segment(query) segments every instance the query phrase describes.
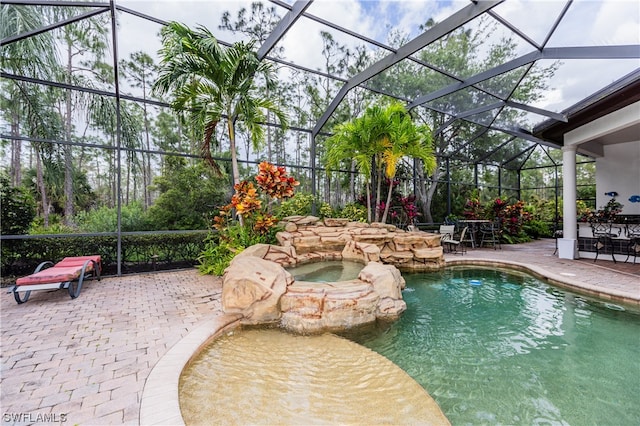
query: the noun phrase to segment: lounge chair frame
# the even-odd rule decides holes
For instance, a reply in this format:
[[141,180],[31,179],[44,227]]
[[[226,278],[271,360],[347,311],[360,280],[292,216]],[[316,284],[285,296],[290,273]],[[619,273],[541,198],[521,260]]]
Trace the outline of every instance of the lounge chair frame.
[[[56,264],[50,261],[46,261],[39,264],[31,275],[24,279],[32,277],[42,271],[49,269],[54,270],[56,266],[68,268],[75,266],[79,269],[79,274],[72,279],[64,281],[52,277],[50,282],[41,282],[36,284],[26,283],[21,284],[19,278],[15,285],[10,288],[9,293],[13,293],[15,299],[18,304],[27,303],[32,291],[67,289],[70,296],[73,299],[77,298],[81,291],[84,280],[91,277],[95,277],[99,282],[101,279],[101,261],[100,256],[85,256],[66,258]],[[71,266],[65,265],[65,262],[71,262],[78,263]],[[46,277],[40,280],[46,281]]]

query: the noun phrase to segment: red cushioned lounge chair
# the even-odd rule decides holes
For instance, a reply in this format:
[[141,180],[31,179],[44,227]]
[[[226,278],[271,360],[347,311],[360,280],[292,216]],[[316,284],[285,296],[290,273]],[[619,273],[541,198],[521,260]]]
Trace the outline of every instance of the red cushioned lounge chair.
[[[68,289],[69,295],[73,299],[79,296],[84,279],[93,276],[100,280],[101,267],[101,258],[98,254],[93,256],[67,257],[54,265],[53,262],[47,261],[40,264],[31,275],[17,279],[16,285],[11,288],[9,292],[13,294],[16,301],[19,304],[26,302],[30,297],[31,291],[41,290],[64,289]],[[21,297],[20,293],[24,293],[24,297]]]

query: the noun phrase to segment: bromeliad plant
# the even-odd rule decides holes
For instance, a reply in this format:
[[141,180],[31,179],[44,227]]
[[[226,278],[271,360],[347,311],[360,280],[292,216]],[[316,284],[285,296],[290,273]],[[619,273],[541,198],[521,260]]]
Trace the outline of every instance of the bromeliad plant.
[[221,275],[235,255],[251,245],[262,243],[272,243],[274,239],[274,232],[278,219],[272,213],[273,205],[280,200],[294,197],[294,188],[300,184],[295,178],[288,176],[285,168],[266,162],[261,162],[258,168],[258,173],[255,178],[256,186],[253,182],[243,181],[234,186],[235,192],[229,204],[221,208],[218,215],[213,220],[213,227],[218,231],[210,237],[204,251],[198,259],[200,263],[199,267],[200,271],[206,274]]

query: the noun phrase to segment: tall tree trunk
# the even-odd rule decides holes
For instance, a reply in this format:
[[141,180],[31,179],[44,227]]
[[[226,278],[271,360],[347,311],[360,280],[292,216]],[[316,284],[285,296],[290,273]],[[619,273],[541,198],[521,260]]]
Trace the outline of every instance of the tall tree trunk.
[[296,166],[300,166],[301,162],[301,137],[300,132],[296,132],[296,143],[295,158],[295,162]]
[[227,122],[229,138],[232,166],[233,181],[234,185],[240,183],[240,179],[238,162],[236,149],[235,136],[234,121],[229,114],[228,117]]
[[[12,139],[11,144],[11,165],[10,169],[11,175],[11,181],[14,186],[18,186],[22,183],[21,168],[21,151],[22,145],[20,140],[16,139]],[[11,131],[12,136],[19,137],[19,118],[16,114],[12,114]]]
[[435,192],[437,188],[437,184],[442,174],[437,166],[432,177],[426,177],[421,161],[418,159],[416,163],[418,180],[416,190],[417,199],[422,208],[422,211],[425,222],[432,223],[433,219],[431,212],[431,206]]
[[339,177],[336,177],[335,182],[335,186],[333,203],[332,206],[339,206],[343,203],[341,201],[342,195],[342,188],[341,181]]
[[[146,141],[146,148],[147,152],[143,155],[143,177],[144,205],[145,211],[151,204],[151,200],[150,187],[152,182],[151,169],[151,154],[150,129],[147,106],[144,102],[143,106],[145,135]],[[143,91],[144,97],[146,100],[146,81],[143,84]]]
[[382,223],[386,223],[388,213],[390,204],[391,203],[393,186],[393,178],[390,178],[389,188],[386,201],[384,212],[381,221]]
[[354,202],[356,198],[355,186],[356,174],[356,164],[355,160],[352,160],[351,164],[350,171],[349,194],[350,202]]
[[111,181],[111,206],[112,208],[117,206],[118,188],[117,189],[118,181],[117,177],[120,172],[117,167],[117,155],[120,155],[121,152],[111,151],[111,162],[110,169]]
[[[235,119],[232,119],[230,114],[228,117],[227,122],[230,146],[232,165],[232,170],[234,186],[240,183],[239,169],[236,149],[235,136]],[[238,219],[241,226],[244,226],[244,220],[242,215],[238,215]]]
[[40,192],[42,206],[43,222],[45,229],[49,227],[49,203],[44,182],[42,166],[42,161],[39,152],[36,152],[36,175],[37,185]]
[[132,200],[133,202],[137,201],[138,189],[137,183],[138,179],[138,171],[140,167],[137,157],[137,153],[132,153],[134,163],[132,168],[133,180]]
[[327,171],[325,171],[324,188],[324,201],[328,203],[330,203],[331,189],[331,174]]
[[131,153],[127,153],[127,163],[126,184],[126,196],[125,194],[126,199],[125,204],[127,205],[129,204],[130,186],[130,175],[132,163],[131,162]]
[[[65,130],[65,136],[67,144],[64,145],[64,197],[65,201],[64,206],[64,223],[68,226],[73,226],[74,205],[73,182],[73,161],[72,157],[73,153],[72,147],[70,144],[72,137],[72,108],[71,91],[67,89],[66,93]],[[67,69],[68,76],[67,81],[71,85],[72,60],[71,46],[68,46]]]
[[382,176],[382,169],[380,168],[377,173],[376,193],[376,197],[375,212],[376,221],[380,221],[380,213],[379,208],[381,201],[381,192],[382,186],[381,188]]
[[372,218],[371,197],[371,192],[370,188],[371,188],[370,182],[366,182],[366,192],[367,212],[367,222],[370,223],[372,222]]
[[[102,177],[100,173],[100,163],[98,157],[98,156],[95,157],[96,171],[96,186],[102,193]],[[101,195],[100,199],[101,197],[100,203],[104,202],[104,199]]]

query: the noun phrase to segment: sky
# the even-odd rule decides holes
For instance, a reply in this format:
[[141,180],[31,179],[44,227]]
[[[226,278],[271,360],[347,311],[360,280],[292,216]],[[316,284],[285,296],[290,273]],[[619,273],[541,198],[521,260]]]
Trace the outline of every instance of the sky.
[[[441,21],[454,12],[468,5],[467,0],[432,1],[400,0],[373,1],[369,0],[314,0],[307,12],[383,43],[387,43],[387,38],[392,28],[401,31],[412,38],[420,33],[419,26],[430,18]],[[563,20],[547,43],[547,47],[568,46],[615,45],[640,44],[640,3],[636,0],[578,0],[573,2]],[[543,98],[536,102],[536,106],[556,112],[565,109],[632,71],[640,66],[640,59],[625,60],[565,60],[550,83],[550,89]],[[250,8],[251,1],[207,0],[194,1],[144,0],[119,0],[117,4],[167,21],[174,20],[193,26],[197,24],[206,26],[221,40],[233,42],[234,36],[217,28],[223,11],[230,11],[233,18],[241,7]],[[314,69],[323,67],[321,31],[329,31],[341,43],[353,47],[364,43],[348,35],[342,34],[307,18],[300,18],[279,43],[285,48],[285,60]],[[566,2],[555,0],[508,0],[492,9],[500,16],[513,24],[537,43],[542,44]],[[161,26],[122,13],[120,20],[118,49],[120,58],[127,57],[131,52],[142,50],[153,56],[161,46],[157,34]],[[529,53],[536,48],[517,36],[519,54]],[[494,37],[506,36],[512,33],[501,25]],[[280,17],[287,13],[283,7],[275,6]],[[265,5],[274,6],[271,2],[265,1]],[[373,51],[379,48],[368,45]],[[538,116],[538,122],[546,119]],[[542,61],[541,66],[551,63]],[[475,21],[467,27],[473,28]]]

